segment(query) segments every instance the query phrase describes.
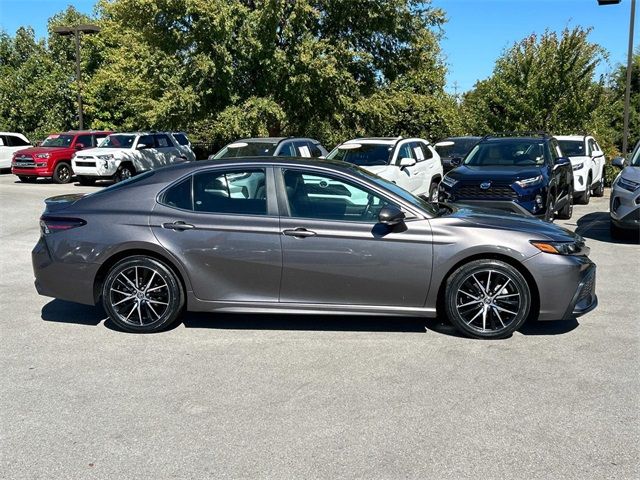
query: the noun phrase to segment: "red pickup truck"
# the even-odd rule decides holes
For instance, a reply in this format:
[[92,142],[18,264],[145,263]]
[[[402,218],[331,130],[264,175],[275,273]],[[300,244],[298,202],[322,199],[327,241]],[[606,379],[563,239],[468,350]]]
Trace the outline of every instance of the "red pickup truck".
[[23,182],[33,182],[39,177],[51,177],[55,183],[67,183],[71,181],[73,174],[71,159],[73,154],[79,150],[96,147],[98,143],[112,132],[102,131],[70,131],[48,136],[39,146],[28,148],[15,152],[12,159],[12,166],[11,171]]

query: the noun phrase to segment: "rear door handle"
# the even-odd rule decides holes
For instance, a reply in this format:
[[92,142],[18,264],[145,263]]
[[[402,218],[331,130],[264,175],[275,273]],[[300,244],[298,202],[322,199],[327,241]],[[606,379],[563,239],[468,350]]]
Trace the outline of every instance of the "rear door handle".
[[316,235],[316,232],[311,231],[304,228],[298,227],[300,228],[292,229],[287,229],[282,231],[283,235],[296,237],[297,238],[302,238],[311,237]]
[[166,229],[170,229],[179,231],[188,230],[194,229],[196,227],[194,225],[186,223],[182,221],[175,221],[177,222],[169,223],[165,223],[161,226]]

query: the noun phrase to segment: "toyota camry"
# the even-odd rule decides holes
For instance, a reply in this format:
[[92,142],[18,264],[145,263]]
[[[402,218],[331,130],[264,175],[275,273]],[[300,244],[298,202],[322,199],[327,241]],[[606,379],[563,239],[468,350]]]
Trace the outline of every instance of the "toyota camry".
[[432,204],[371,173],[346,162],[273,158],[237,158],[177,165],[144,173],[126,181],[87,195],[75,194],[49,198],[40,221],[41,236],[32,253],[36,289],[42,295],[92,305],[102,303],[110,318],[126,332],[156,332],[178,321],[183,311],[313,314],[342,314],[446,317],[464,334],[485,339],[508,336],[528,320],[556,320],[577,317],[596,307],[595,266],[581,237],[558,226],[528,216],[458,205]]

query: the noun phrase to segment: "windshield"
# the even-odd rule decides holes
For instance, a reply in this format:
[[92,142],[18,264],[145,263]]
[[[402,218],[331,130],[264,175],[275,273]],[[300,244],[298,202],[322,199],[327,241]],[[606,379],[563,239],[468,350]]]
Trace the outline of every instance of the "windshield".
[[330,159],[345,161],[360,166],[365,166],[388,165],[393,147],[387,144],[374,144],[370,143],[362,144],[352,143],[354,144],[344,144],[332,151],[327,158]]
[[433,204],[421,198],[414,195],[393,183],[368,171],[358,167],[354,167],[357,173],[371,180],[380,186],[390,191],[404,200],[434,216],[438,216],[438,208]]
[[269,142],[241,142],[235,142],[225,147],[219,152],[215,156],[216,159],[223,158],[250,157],[273,156],[277,146],[277,143]]
[[117,134],[109,135],[99,146],[99,148],[121,148],[130,149],[132,146],[135,139],[135,135]]
[[640,167],[640,142],[638,142],[635,148],[631,158],[630,165],[636,167]]
[[580,140],[558,140],[558,142],[562,151],[563,155],[568,156],[584,156],[585,154],[584,142]]
[[441,157],[446,158],[453,158],[458,157],[463,158],[479,140],[479,138],[448,138],[442,141],[454,142],[454,145],[442,146],[435,145],[436,150]]
[[504,139],[506,140],[492,141],[481,143],[475,146],[465,159],[464,164],[470,166],[523,166],[544,165],[544,143],[538,140],[530,139]]
[[48,136],[42,143],[41,146],[44,147],[70,147],[72,143],[74,136],[72,135],[60,135],[56,134]]

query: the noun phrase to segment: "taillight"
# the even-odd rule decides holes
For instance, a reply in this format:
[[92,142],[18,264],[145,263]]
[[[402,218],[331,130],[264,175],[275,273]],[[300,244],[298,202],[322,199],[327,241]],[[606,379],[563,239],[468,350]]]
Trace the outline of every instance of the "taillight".
[[40,219],[40,226],[42,234],[46,235],[83,226],[87,222],[77,218],[59,217],[44,215]]

